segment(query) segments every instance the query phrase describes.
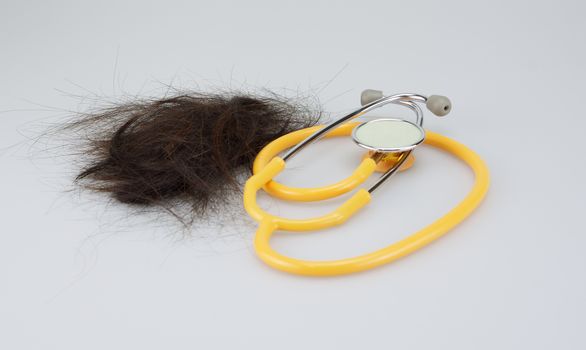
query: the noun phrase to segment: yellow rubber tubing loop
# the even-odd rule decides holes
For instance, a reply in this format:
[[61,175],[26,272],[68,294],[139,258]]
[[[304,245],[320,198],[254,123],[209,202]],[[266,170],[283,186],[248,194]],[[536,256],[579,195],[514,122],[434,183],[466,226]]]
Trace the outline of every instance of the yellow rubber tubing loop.
[[[281,158],[275,157],[247,181],[244,190],[244,206],[248,213],[260,224],[255,236],[254,247],[260,259],[274,268],[290,273],[315,276],[327,276],[353,273],[377,267],[412,253],[442,236],[470,215],[481,202],[489,187],[489,172],[483,160],[474,152],[462,144],[436,133],[426,131],[425,144],[436,147],[453,154],[468,164],[475,174],[475,181],[471,190],[465,198],[447,214],[416,233],[377,251],[350,258],[330,261],[321,261],[301,260],[285,256],[273,250],[269,243],[274,230],[304,231],[317,230],[338,225],[344,222],[369,202],[371,197],[367,190],[360,189],[346,202],[329,214],[312,219],[298,220],[283,218],[267,213],[258,206],[256,199],[257,192],[285,168],[285,163]],[[282,140],[282,145],[289,144],[286,140]],[[351,132],[351,128],[346,128],[345,132]]]
[[[278,198],[296,201],[317,201],[336,197],[353,190],[365,181],[376,170],[377,166],[375,162],[370,158],[365,158],[355,170],[351,176],[334,184],[318,188],[299,188],[287,186],[272,180],[263,186],[264,190],[273,196]],[[322,125],[299,130],[283,136],[273,141],[261,150],[254,161],[253,168],[253,173],[256,174],[268,164],[270,160],[284,150],[293,146],[305,139],[316,131],[324,127]],[[325,138],[340,136],[346,136],[351,134],[353,128],[361,123],[347,123],[327,133]]]

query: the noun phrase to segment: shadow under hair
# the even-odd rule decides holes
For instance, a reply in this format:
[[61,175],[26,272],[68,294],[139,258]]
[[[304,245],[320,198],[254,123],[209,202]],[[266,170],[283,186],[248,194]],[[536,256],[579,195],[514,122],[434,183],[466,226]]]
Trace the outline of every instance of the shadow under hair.
[[177,206],[189,204],[191,213],[199,216],[241,191],[241,178],[251,173],[252,164],[258,152],[271,141],[294,130],[315,125],[321,115],[308,107],[275,95],[261,96],[242,94],[214,94],[188,93],[156,100],[144,100],[119,104],[82,115],[68,124],[65,128],[81,133],[86,142],[80,152],[85,157],[86,165],[76,178],[76,182],[85,188],[107,193],[120,202],[143,206],[161,206],[180,218],[174,210]]

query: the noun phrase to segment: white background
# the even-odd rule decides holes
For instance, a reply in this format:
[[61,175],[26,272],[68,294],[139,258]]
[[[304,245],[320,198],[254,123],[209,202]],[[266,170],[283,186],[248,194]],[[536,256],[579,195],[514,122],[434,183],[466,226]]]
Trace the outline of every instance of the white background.
[[[544,349],[586,349],[586,265],[584,132],[586,125],[584,107],[586,8],[583,1],[377,1],[183,1],[1,1],[0,13],[0,349],[221,349],[249,348]],[[448,95],[454,103],[453,113],[443,120],[427,114],[426,127],[462,141],[483,156],[491,169],[493,184],[484,204],[464,223],[433,244],[398,262],[365,273],[333,278],[309,278],[288,275],[268,268],[256,258],[250,246],[256,225],[241,212],[211,218],[207,225],[192,227],[186,239],[175,221],[152,214],[138,214],[101,196],[70,190],[76,168],[47,137],[36,139],[47,127],[94,102],[127,95],[158,94],[165,83],[184,88],[271,88],[281,92],[317,95],[333,117],[357,107],[361,89]],[[467,167],[441,152],[419,148],[415,167],[384,186],[366,209],[342,227],[306,235],[281,233],[272,241],[279,251],[298,257],[320,259],[347,257],[385,246],[431,223],[463,198],[473,182]],[[358,164],[361,153],[348,138],[320,143],[296,159],[280,179],[294,185],[324,185],[346,176]],[[263,204],[274,213],[306,218],[325,212],[339,203],[292,205],[264,197]],[[388,109],[378,115],[404,115],[401,110]]]

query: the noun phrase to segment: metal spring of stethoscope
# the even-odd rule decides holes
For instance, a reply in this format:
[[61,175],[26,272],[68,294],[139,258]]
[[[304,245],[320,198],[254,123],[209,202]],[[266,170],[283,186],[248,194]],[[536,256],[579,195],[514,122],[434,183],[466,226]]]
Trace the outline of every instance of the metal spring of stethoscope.
[[[290,160],[304,148],[317,141],[329,132],[339,126],[363,115],[371,111],[391,103],[405,106],[412,110],[416,116],[416,123],[414,124],[405,120],[391,119],[376,119],[363,124],[353,130],[352,138],[361,147],[372,150],[376,152],[373,156],[375,160],[384,158],[384,153],[401,153],[399,160],[376,181],[367,191],[372,194],[376,189],[392,176],[403,164],[411,153],[412,149],[424,141],[425,133],[423,129],[423,112],[416,102],[425,103],[430,110],[438,116],[446,116],[451,110],[451,103],[447,97],[435,95],[428,97],[422,95],[410,93],[404,93],[383,97],[382,92],[377,90],[365,90],[361,95],[361,99],[362,107],[332,122],[292,148],[281,158],[285,161]],[[357,135],[357,131],[373,123],[379,123],[386,120],[389,120],[416,128],[420,133],[421,137],[413,142],[396,147],[374,147],[362,142]]]

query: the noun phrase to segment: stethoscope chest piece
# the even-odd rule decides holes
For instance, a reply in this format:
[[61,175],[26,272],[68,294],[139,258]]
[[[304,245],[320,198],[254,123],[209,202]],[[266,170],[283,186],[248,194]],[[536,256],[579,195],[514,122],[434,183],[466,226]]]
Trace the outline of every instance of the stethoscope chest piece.
[[355,127],[352,133],[352,138],[356,144],[368,150],[385,153],[396,153],[410,151],[425,140],[425,132],[422,127],[406,120],[385,118],[383,119],[378,119],[366,122]]

